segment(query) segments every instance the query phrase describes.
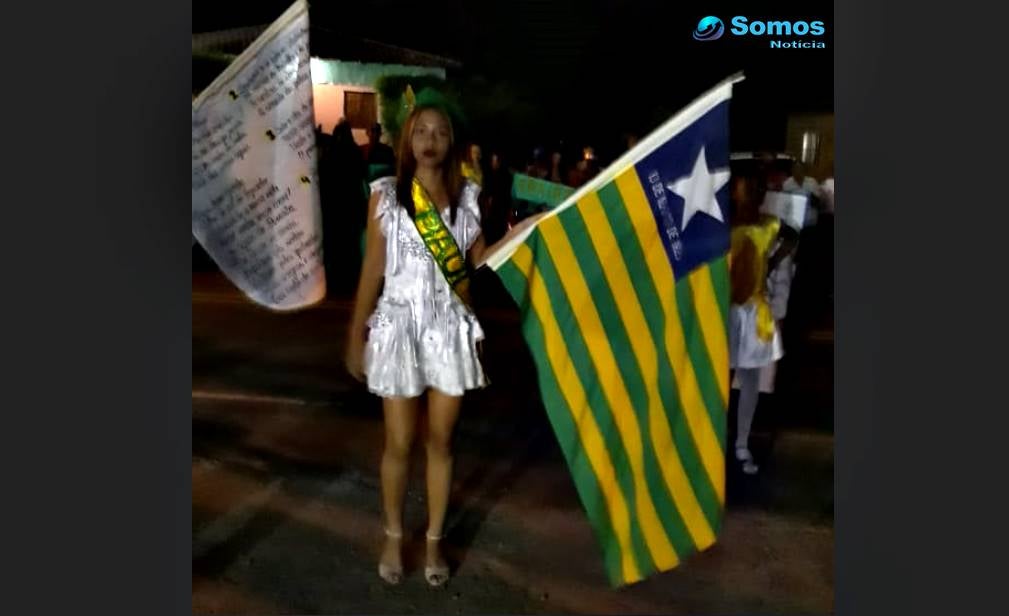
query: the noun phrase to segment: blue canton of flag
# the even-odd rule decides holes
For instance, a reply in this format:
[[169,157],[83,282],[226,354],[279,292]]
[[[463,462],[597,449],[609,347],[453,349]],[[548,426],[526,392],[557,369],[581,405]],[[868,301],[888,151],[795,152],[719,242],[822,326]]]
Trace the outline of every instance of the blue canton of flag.
[[728,101],[724,101],[711,109],[634,166],[643,185],[651,188],[645,191],[660,231],[660,235],[677,279],[681,279],[701,265],[726,253],[729,248],[728,213],[729,146],[726,128],[728,121]]

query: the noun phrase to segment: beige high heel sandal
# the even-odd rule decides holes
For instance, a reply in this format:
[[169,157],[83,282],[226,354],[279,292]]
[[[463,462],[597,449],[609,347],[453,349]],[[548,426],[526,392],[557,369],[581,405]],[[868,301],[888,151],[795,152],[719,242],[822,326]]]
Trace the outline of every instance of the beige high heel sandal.
[[[402,566],[398,567],[394,567],[380,561],[378,568],[378,574],[384,581],[391,585],[397,585],[401,583],[403,579],[403,571]],[[400,541],[402,538],[402,533],[396,533],[385,528],[385,533],[386,537]],[[399,549],[402,550],[402,545]]]
[[[448,582],[450,575],[450,569],[448,565],[425,565],[424,571],[425,579],[430,586],[436,588],[443,586]],[[434,536],[429,533],[426,536],[428,542],[440,542],[444,537],[444,535]]]

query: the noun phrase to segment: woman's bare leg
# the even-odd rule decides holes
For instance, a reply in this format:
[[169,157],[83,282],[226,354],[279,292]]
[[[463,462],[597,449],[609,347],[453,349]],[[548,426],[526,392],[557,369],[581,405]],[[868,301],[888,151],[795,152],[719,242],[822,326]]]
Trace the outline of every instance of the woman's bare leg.
[[386,534],[385,542],[380,561],[380,568],[386,572],[383,576],[388,582],[397,583],[402,577],[402,556],[401,543],[403,532],[403,505],[408,475],[409,458],[415,436],[420,398],[384,398],[383,402],[385,433],[385,443],[381,465],[381,476],[384,518]]
[[[447,570],[446,564],[442,556],[438,540],[443,534],[445,517],[448,504],[452,477],[453,457],[451,449],[452,434],[461,408],[462,397],[450,396],[431,389],[428,393],[428,426],[426,443],[427,459],[427,483],[429,516],[426,566],[441,571]],[[440,573],[437,582],[443,583],[447,576]]]

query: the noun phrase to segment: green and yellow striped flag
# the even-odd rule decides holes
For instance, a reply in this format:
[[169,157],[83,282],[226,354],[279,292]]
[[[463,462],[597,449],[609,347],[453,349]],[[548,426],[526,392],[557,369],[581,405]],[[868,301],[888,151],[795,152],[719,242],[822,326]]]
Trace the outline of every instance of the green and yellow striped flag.
[[604,556],[607,575],[614,585],[629,584],[677,566],[685,557],[712,546],[721,527],[725,485],[725,436],[729,370],[727,334],[729,229],[727,225],[728,157],[728,101],[738,76],[727,80],[684,109],[586,186],[488,259],[519,307],[524,335],[536,362],[543,401]]

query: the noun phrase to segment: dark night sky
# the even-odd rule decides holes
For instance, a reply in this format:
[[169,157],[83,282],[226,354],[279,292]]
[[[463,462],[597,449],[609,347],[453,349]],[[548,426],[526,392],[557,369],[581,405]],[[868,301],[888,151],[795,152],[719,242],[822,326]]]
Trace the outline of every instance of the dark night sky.
[[[784,118],[788,112],[833,110],[833,3],[820,0],[763,2],[689,2],[630,0],[546,0],[405,2],[401,0],[376,0],[357,2],[316,0],[310,4],[313,23],[361,37],[459,58],[467,71],[506,81],[555,123],[559,133],[610,134],[627,128],[646,132],[709,87],[734,72],[743,70],[748,79],[736,87],[732,107],[733,149],[781,146],[784,136]],[[716,42],[697,42],[690,36],[700,17],[716,14],[727,23],[733,15],[745,15],[751,19],[824,20],[827,49],[770,49],[766,38],[725,36]],[[287,0],[266,0],[257,3],[235,0],[201,0],[193,4],[193,32],[272,22],[291,2]]]

